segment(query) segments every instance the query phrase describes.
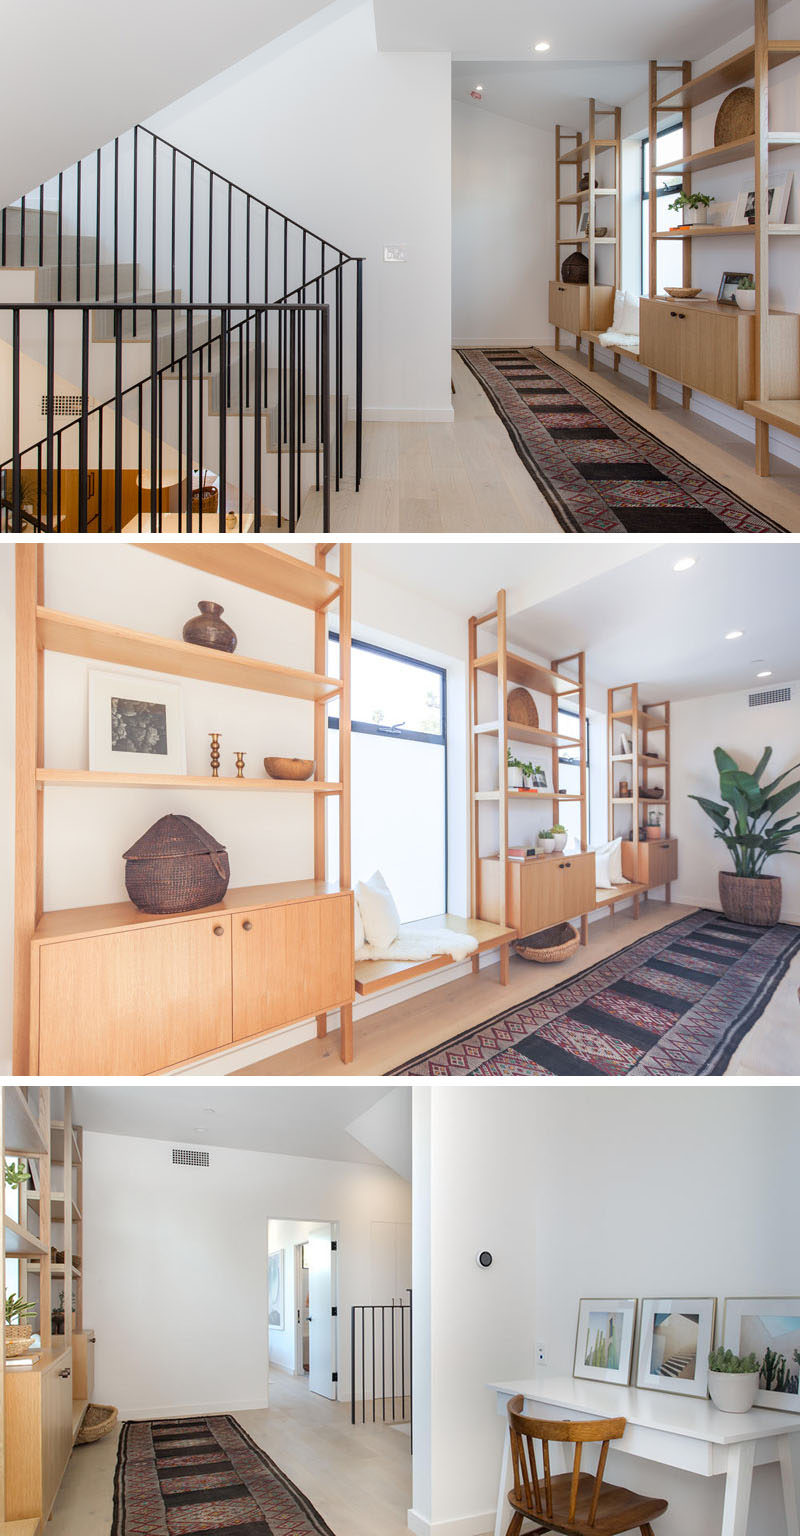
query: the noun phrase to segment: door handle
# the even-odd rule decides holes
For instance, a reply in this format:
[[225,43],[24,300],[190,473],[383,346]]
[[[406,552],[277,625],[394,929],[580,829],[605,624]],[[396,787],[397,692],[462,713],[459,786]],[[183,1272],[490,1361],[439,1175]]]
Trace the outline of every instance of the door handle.
[[243,922],[242,927],[245,932],[249,932],[253,929],[253,925],[251,921],[248,920]]
[[69,1378],[71,1374],[70,1368],[65,1368],[58,1373],[60,1378],[65,1379]]
[[559,869],[571,869],[571,862],[567,862],[559,864]]
[[676,311],[670,311],[670,317],[674,318],[678,316]]
[[215,925],[213,931],[214,935],[218,937],[223,936],[225,931],[223,925]]
[[678,316],[681,320],[685,320],[686,316],[685,313],[680,312]]

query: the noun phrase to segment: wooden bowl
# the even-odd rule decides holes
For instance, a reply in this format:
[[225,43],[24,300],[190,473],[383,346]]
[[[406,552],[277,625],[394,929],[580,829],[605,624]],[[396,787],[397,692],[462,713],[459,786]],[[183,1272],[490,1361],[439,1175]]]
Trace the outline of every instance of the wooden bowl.
[[665,287],[665,292],[671,297],[675,299],[685,299],[694,298],[701,294],[702,289],[698,287]]
[[301,758],[265,757],[264,764],[267,775],[272,778],[284,780],[301,781],[307,781],[312,777],[315,766],[315,761]]

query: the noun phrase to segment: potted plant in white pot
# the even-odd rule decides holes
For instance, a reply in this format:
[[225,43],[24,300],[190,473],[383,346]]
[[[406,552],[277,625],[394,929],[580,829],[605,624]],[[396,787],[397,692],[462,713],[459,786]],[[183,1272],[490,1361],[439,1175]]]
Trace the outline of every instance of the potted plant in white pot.
[[562,852],[566,845],[568,837],[567,829],[561,824],[555,824],[551,830],[554,842],[554,851],[558,852]]
[[539,832],[537,836],[537,847],[540,852],[545,853],[552,853],[555,849],[554,829],[550,828]]
[[712,195],[701,193],[693,193],[685,194],[682,190],[672,203],[668,204],[668,210],[682,213],[684,223],[690,225],[706,224],[708,220],[708,209],[711,202],[715,200]]
[[523,787],[523,765],[519,759],[515,757],[509,747],[507,750],[507,762],[508,784],[508,789],[518,789]]
[[742,769],[724,749],[717,747],[714,753],[724,805],[697,795],[691,795],[714,823],[716,837],[721,839],[731,851],[735,872],[719,872],[719,894],[723,912],[732,921],[755,926],[771,926],[779,922],[782,897],[781,877],[764,875],[764,866],[769,859],[782,852],[796,853],[800,850],[787,848],[788,841],[800,831],[800,818],[798,814],[776,819],[778,813],[800,790],[800,781],[778,787],[799,765],[795,765],[763,788],[760,781],[772,754],[772,747],[767,747],[752,774]]
[[708,1379],[710,1396],[715,1406],[725,1412],[740,1413],[747,1412],[753,1406],[759,1384],[759,1365],[755,1353],[740,1357],[720,1346],[709,1354],[709,1368]]
[[35,1315],[37,1310],[36,1303],[26,1301],[12,1292],[5,1296],[5,1355],[10,1358],[17,1357],[25,1353],[29,1348],[32,1335],[32,1325],[26,1320]]
[[756,292],[754,279],[750,276],[743,276],[738,283],[735,293],[735,300],[738,307],[745,312],[753,312],[755,308]]

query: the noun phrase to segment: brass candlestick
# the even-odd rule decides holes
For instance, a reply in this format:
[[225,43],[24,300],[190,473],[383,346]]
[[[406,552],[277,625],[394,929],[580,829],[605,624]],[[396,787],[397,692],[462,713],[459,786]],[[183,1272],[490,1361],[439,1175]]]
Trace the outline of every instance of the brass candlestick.
[[246,754],[238,750],[235,754],[235,760],[237,771],[237,778],[244,778],[244,759]]
[[211,776],[215,778],[219,778],[220,756],[220,739],[221,733],[217,732],[209,733],[211,741],[210,753],[211,771]]

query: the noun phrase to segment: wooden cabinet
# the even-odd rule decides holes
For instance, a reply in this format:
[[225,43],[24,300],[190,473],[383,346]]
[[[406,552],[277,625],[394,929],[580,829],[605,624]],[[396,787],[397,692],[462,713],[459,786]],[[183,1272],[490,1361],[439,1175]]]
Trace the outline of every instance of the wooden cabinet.
[[73,1401],[78,1402],[89,1402],[93,1399],[94,1390],[95,1336],[94,1331],[86,1330],[73,1334],[72,1339],[73,1371]]
[[578,335],[589,329],[604,330],[610,325],[613,312],[613,288],[605,285],[594,286],[594,302],[590,305],[589,284],[575,284],[554,280],[549,283],[549,322],[557,329],[564,329]]
[[320,882],[300,881],[228,892],[220,906],[200,913],[148,919],[129,904],[44,915],[32,949],[31,1057],[33,1070],[43,1074],[136,1075],[157,1072],[284,1025],[353,1004],[354,985],[353,896]]
[[[592,911],[595,905],[595,859],[592,851],[574,854],[539,855],[523,863],[509,860],[507,866],[507,920],[523,937]],[[488,921],[498,921],[501,869],[499,859],[480,860],[480,917]]]
[[353,998],[353,898],[347,893],[318,901],[244,912],[233,919],[233,1039],[242,1039],[350,1003]]
[[70,1350],[44,1350],[31,1370],[6,1371],[5,1388],[6,1473],[6,1518],[11,1521],[38,1517],[44,1525],[49,1516],[72,1449],[72,1375]]
[[667,885],[677,878],[678,868],[678,839],[669,837],[656,841],[640,841],[636,849],[632,843],[622,842],[623,875],[628,879],[641,882],[652,888]]
[[[642,299],[640,307],[640,362],[651,371],[669,376],[682,384],[740,409],[755,389],[755,315],[742,312],[737,307],[712,303],[692,305],[658,299]],[[800,317],[793,314],[770,314],[770,393],[778,399],[800,393]]]

